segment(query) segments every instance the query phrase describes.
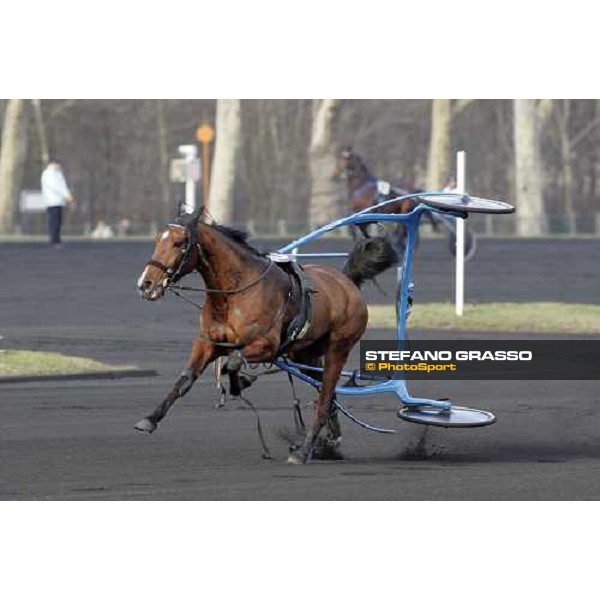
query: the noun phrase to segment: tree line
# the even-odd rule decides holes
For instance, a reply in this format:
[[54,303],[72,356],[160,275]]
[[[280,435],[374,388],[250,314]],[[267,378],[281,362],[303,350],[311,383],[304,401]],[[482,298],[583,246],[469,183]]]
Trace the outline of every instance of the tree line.
[[474,194],[508,201],[517,204],[521,235],[540,235],[552,228],[552,218],[587,219],[596,215],[600,190],[600,100],[81,100],[0,100],[0,233],[13,233],[18,222],[18,199],[21,189],[39,189],[40,173],[49,156],[60,157],[79,204],[72,218],[75,223],[115,222],[128,217],[134,224],[160,224],[172,216],[182,189],[169,181],[169,165],[179,145],[194,142],[194,133],[201,122],[215,123],[217,131],[209,206],[216,219],[245,226],[250,220],[258,230],[274,230],[284,220],[294,234],[337,217],[348,211],[341,186],[330,178],[340,149],[351,144],[377,176],[391,181],[407,175],[422,187],[436,190],[453,167],[453,156],[458,149],[468,151],[468,188]]

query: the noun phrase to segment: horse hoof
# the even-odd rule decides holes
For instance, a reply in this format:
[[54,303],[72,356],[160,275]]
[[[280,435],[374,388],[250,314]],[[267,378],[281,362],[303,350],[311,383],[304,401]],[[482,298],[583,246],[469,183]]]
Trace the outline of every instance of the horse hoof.
[[290,464],[301,465],[306,463],[308,457],[303,454],[296,452],[292,452],[288,457],[288,461],[287,459],[288,464]]
[[154,422],[147,418],[144,418],[135,425],[135,429],[142,432],[148,433],[152,433],[156,430],[157,426]]

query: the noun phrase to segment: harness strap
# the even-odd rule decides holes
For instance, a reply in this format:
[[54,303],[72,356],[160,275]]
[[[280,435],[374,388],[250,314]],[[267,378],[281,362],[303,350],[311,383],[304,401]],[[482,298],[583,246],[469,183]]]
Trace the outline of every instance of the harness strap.
[[263,432],[261,420],[258,412],[252,402],[245,397],[244,395],[240,394],[240,398],[251,410],[254,414],[256,418],[256,423],[258,435],[263,451],[262,458],[266,460],[271,460],[272,456],[268,447],[265,440]]

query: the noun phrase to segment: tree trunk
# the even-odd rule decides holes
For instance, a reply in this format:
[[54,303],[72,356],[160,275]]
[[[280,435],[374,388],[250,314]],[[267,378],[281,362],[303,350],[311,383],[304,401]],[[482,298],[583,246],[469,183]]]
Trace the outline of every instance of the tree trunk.
[[439,190],[443,187],[445,179],[450,171],[450,146],[451,124],[451,100],[447,99],[432,99],[431,132],[429,150],[427,181],[428,190],[433,191]]
[[158,140],[159,166],[159,182],[161,193],[160,201],[156,212],[157,224],[159,228],[162,224],[162,221],[171,217],[174,211],[170,204],[169,160],[168,149],[168,131],[165,113],[165,100],[156,99],[156,116]]
[[231,224],[234,216],[234,191],[237,167],[237,162],[241,137],[241,100],[221,99],[217,101],[216,130],[216,144],[214,154],[208,209],[216,221],[225,224]]
[[24,171],[24,165],[26,158],[27,135],[24,108],[24,100],[18,99],[13,99],[8,101],[5,111],[4,122],[2,133],[2,142],[0,148],[0,234],[13,233],[15,209]]
[[332,178],[336,164],[336,149],[333,138],[333,131],[340,102],[339,100],[324,99],[326,100],[313,100],[313,116],[310,149],[311,193],[309,215],[310,227],[315,227],[326,224],[340,216],[338,190],[337,184]]
[[[598,206],[598,200],[600,196],[600,127],[594,131],[594,141],[593,172],[592,197],[595,206]],[[596,118],[600,116],[600,101],[598,98],[595,102],[595,112]],[[600,222],[600,212],[596,212],[598,222]],[[596,232],[600,234],[600,231]]]
[[573,189],[574,185],[572,158],[572,146],[569,128],[570,116],[570,100],[566,99],[559,102],[558,120],[560,141],[562,167],[561,172],[561,180],[563,191],[563,207],[566,219],[567,226],[570,234],[574,223],[574,208]]
[[517,230],[520,236],[539,236],[546,232],[542,184],[543,176],[540,152],[540,144],[535,100],[525,99],[517,99],[513,101],[514,115],[515,170],[516,184]]
[[33,99],[31,100],[34,111],[35,120],[40,150],[40,155],[41,161],[44,167],[46,166],[49,160],[50,156],[46,125],[43,116],[41,102],[39,99]]

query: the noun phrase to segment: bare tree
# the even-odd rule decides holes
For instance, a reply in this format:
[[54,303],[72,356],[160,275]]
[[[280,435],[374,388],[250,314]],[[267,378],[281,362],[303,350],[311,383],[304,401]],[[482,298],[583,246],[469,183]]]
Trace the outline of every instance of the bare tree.
[[333,137],[333,131],[340,101],[336,100],[313,100],[313,119],[310,149],[311,191],[309,218],[312,227],[326,223],[339,217],[338,200],[338,188],[332,177],[336,162],[336,148]]
[[[375,175],[392,181],[401,175],[412,177],[425,188],[428,170],[436,173],[432,187],[439,186],[446,171],[452,168],[452,149],[461,147],[469,151],[469,190],[477,195],[514,201],[517,164],[513,100],[436,100],[435,111],[431,100],[241,100],[241,128],[236,174],[234,222],[241,225],[252,218],[257,232],[301,233],[312,224],[339,216],[346,191],[329,180],[338,144],[353,145]],[[12,198],[13,216],[18,189],[38,187],[45,147],[64,160],[68,179],[79,200],[76,210],[68,216],[76,229],[102,218],[110,223],[128,216],[141,233],[160,217],[170,194],[181,194],[180,185],[170,185],[164,176],[169,158],[176,156],[179,144],[194,143],[194,133],[200,121],[215,123],[216,100],[21,100],[19,147],[27,150]],[[547,100],[535,100],[538,163],[543,165],[541,188],[548,227],[567,217],[583,232],[594,233],[593,216],[600,202],[600,104],[595,100]],[[9,140],[12,136],[6,107],[15,108],[14,101],[0,100],[0,126]],[[500,220],[493,223],[506,232],[513,220]],[[327,103],[337,107],[327,125]],[[325,136],[326,145],[316,143]],[[7,170],[6,153],[2,169]],[[528,208],[521,204],[520,215]]]
[[168,145],[168,129],[165,111],[165,101],[160,99],[156,99],[156,122],[158,138],[159,168],[159,182],[161,193],[161,200],[157,214],[157,220],[160,222],[169,216],[170,195],[168,167],[169,162]]
[[236,220],[239,224],[249,219],[256,231],[267,230],[284,232],[281,227],[289,227],[289,232],[300,232],[306,229],[311,184],[308,160],[312,117],[312,100],[258,100],[242,101],[242,117],[241,180],[242,188],[236,199]]
[[[560,100],[546,100],[546,122],[554,113],[557,132],[557,141],[559,149],[560,168],[558,170],[558,178],[562,194],[562,201],[559,211],[566,217],[570,231],[575,230],[576,206],[575,208],[576,190],[575,160],[578,154],[578,148],[592,136],[600,125],[600,118],[596,115],[596,105],[590,115],[586,115],[585,121],[577,122],[577,101],[566,99]],[[580,181],[589,178],[589,172],[583,177],[579,177]],[[587,187],[592,188],[591,181]]]
[[558,102],[556,114],[560,145],[560,151],[562,167],[561,172],[561,180],[563,192],[564,212],[567,219],[574,220],[573,193],[573,178],[571,137],[570,132],[571,100],[566,99]]
[[36,126],[40,149],[40,154],[42,165],[48,163],[50,156],[46,124],[43,116],[41,100],[37,99],[32,99],[31,101],[34,111],[35,120]]
[[25,107],[24,100],[18,99],[8,100],[6,107],[2,135],[2,142],[0,148],[0,233],[11,233],[13,229],[16,201],[20,190],[27,152],[27,133]]
[[542,235],[545,231],[544,207],[542,183],[543,174],[539,139],[536,100],[524,99],[517,99],[513,101],[514,115],[515,170],[516,180],[516,195],[518,214],[517,222],[519,235],[528,236],[535,236]]
[[229,223],[233,220],[234,208],[234,192],[241,133],[241,105],[240,100],[227,100],[219,99],[217,103],[216,132],[216,142],[208,207],[215,220],[224,223]]
[[447,99],[432,99],[431,116],[431,128],[427,175],[427,188],[430,190],[438,190],[443,186],[444,180],[450,169],[450,146],[451,124],[451,100]]

